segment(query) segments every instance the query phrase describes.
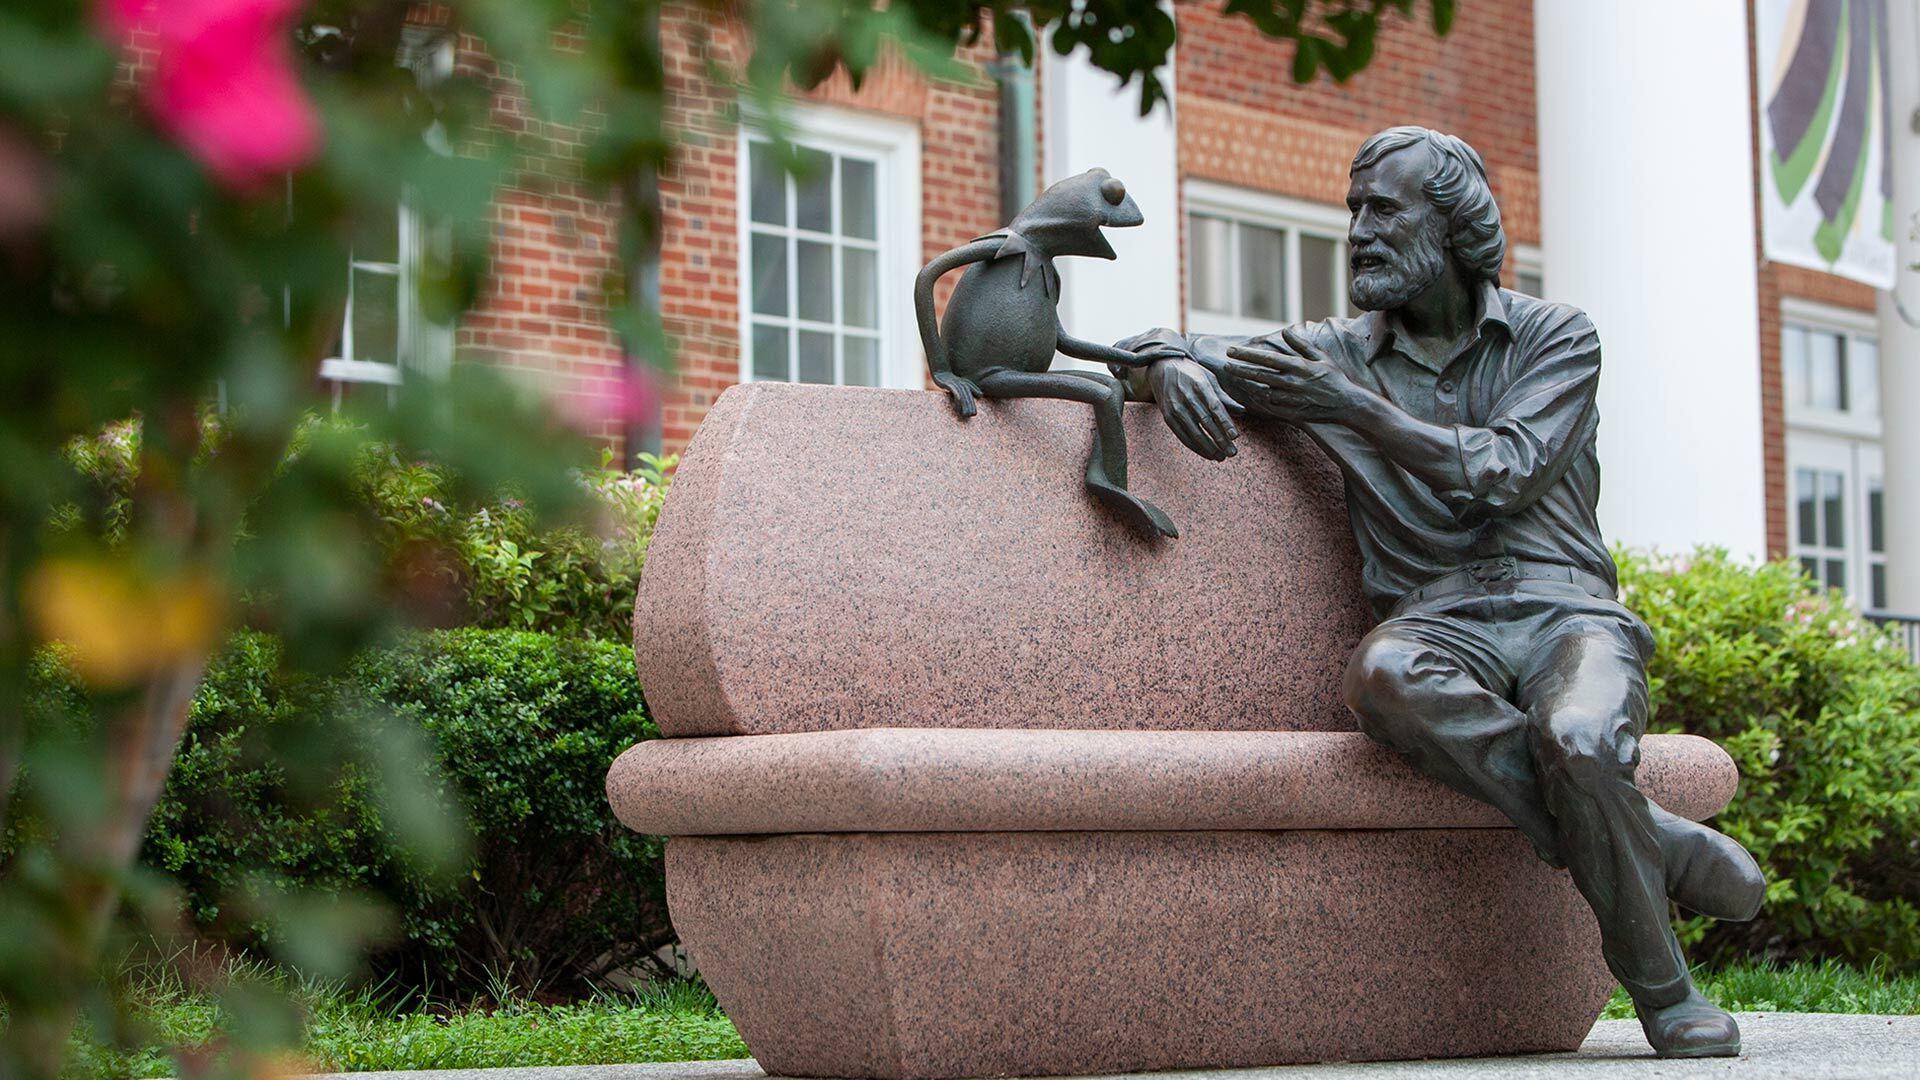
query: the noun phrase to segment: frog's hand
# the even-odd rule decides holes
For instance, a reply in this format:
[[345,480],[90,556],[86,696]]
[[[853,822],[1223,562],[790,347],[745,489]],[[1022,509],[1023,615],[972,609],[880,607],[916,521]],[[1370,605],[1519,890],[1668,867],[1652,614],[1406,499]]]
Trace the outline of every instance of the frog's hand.
[[[930,373],[938,384],[942,375],[949,374],[951,370],[947,353],[939,336],[934,301],[934,289],[940,277],[959,267],[993,258],[998,251],[1004,238],[998,235],[978,239],[958,248],[951,249],[928,263],[917,276],[914,294],[916,316]],[[970,407],[963,415],[972,415]]]

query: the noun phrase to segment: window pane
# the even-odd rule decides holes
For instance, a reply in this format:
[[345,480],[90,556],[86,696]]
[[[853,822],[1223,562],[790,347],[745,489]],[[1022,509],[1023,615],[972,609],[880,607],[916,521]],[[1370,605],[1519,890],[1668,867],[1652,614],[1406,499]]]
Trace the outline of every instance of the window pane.
[[800,239],[797,243],[797,305],[799,318],[824,322],[833,321],[833,250],[830,244]]
[[843,347],[843,383],[847,385],[879,386],[878,361],[878,343],[875,339],[853,336],[847,336],[842,339]]
[[1869,550],[1875,554],[1885,553],[1884,520],[1884,487],[1876,482],[1870,488],[1868,494],[1868,519]]
[[1878,370],[1879,364],[1879,351],[1876,341],[1855,337],[1848,340],[1849,375],[1846,386],[1850,411],[1864,419],[1877,419],[1880,411]]
[[788,361],[788,342],[789,332],[785,327],[757,324],[753,325],[751,369],[753,380],[770,381],[786,381],[791,378]]
[[1195,309],[1226,313],[1232,311],[1230,296],[1231,280],[1229,223],[1221,219],[1199,215],[1189,215],[1192,305]]
[[1844,410],[1846,406],[1845,384],[1840,335],[1828,332],[1809,332],[1808,347],[1810,388],[1809,403],[1814,408],[1829,410]]
[[1335,301],[1335,276],[1336,240],[1302,234],[1299,243],[1301,267],[1302,320],[1318,320],[1328,318],[1340,312]]
[[1870,590],[1869,607],[1878,610],[1884,610],[1887,605],[1886,568],[1884,564],[1872,564],[1870,568]]
[[351,304],[354,359],[390,363],[398,362],[398,275],[357,269],[353,274],[353,294]]
[[1521,270],[1516,272],[1516,291],[1528,296],[1537,297],[1543,296],[1544,288],[1543,279],[1540,273],[1532,271]]
[[1244,224],[1239,227],[1241,252],[1240,308],[1236,314],[1278,322],[1285,320],[1285,234],[1278,230]]
[[1784,392],[1788,406],[1800,406],[1809,404],[1808,333],[1803,327],[1789,326],[1784,329],[1782,343]]
[[1802,570],[1816,587],[1819,582],[1819,565],[1818,560],[1808,557],[1802,557],[1799,561]]
[[752,309],[756,313],[774,315],[787,315],[787,240],[783,237],[756,233],[752,237],[751,249]]
[[876,168],[874,162],[842,157],[840,161],[842,214],[841,231],[843,235],[867,239],[877,239],[877,201]]
[[1825,584],[1827,588],[1845,590],[1847,586],[1844,560],[1830,558],[1825,561]]
[[1822,472],[1822,500],[1824,532],[1822,539],[1823,545],[1830,548],[1841,548],[1845,546],[1843,474],[1836,472]]
[[749,148],[750,194],[750,217],[752,221],[783,226],[786,222],[785,177],[771,144],[753,141]]
[[823,232],[831,232],[831,202],[832,160],[830,155],[822,151],[801,147],[798,152],[800,170],[796,176],[795,226],[799,228]]
[[803,330],[798,332],[799,346],[798,381],[805,383],[833,383],[833,335],[829,333]]
[[354,261],[397,265],[399,261],[399,215],[395,212],[376,216],[362,222],[358,222],[351,239],[352,250],[351,256]]
[[843,313],[842,322],[851,326],[878,328],[878,306],[877,253],[869,250],[843,248],[841,252],[842,262]]
[[1816,503],[1817,497],[1815,473],[1807,469],[1796,469],[1794,475],[1797,527],[1796,531],[1797,543],[1808,546],[1816,546],[1819,542],[1816,521]]

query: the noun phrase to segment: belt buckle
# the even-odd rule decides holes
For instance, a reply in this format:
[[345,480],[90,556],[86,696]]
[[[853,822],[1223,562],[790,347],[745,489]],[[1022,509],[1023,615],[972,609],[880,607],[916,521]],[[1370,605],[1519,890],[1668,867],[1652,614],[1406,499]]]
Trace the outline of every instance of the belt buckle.
[[1513,556],[1504,556],[1494,560],[1470,565],[1467,569],[1476,583],[1486,584],[1519,578],[1520,570],[1518,559]]

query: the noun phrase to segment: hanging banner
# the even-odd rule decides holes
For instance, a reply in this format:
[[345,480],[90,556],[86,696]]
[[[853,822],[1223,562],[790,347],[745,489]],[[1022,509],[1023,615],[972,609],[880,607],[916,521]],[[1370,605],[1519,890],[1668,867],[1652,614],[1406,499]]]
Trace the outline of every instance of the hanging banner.
[[1889,103],[1887,93],[1887,0],[1757,0],[1755,68],[1760,102],[1761,193],[1765,250],[1769,259],[1838,274],[1882,289],[1893,286],[1896,262],[1893,219]]

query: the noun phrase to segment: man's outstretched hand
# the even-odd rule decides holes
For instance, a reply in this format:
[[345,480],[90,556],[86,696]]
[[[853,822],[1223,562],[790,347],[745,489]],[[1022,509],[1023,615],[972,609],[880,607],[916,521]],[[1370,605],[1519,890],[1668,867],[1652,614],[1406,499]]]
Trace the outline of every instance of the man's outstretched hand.
[[1183,444],[1201,456],[1217,461],[1236,455],[1239,430],[1231,415],[1242,408],[1223,391],[1214,375],[1189,355],[1179,335],[1172,330],[1153,330],[1117,342],[1117,347],[1155,360],[1147,370],[1146,376],[1166,423]]
[[1337,421],[1354,408],[1357,387],[1332,361],[1331,357],[1293,329],[1282,330],[1282,338],[1291,352],[1248,346],[1234,346],[1227,350],[1230,361],[1224,368],[1231,392],[1256,413],[1294,422]]

